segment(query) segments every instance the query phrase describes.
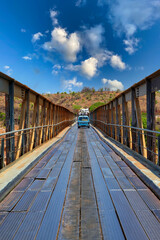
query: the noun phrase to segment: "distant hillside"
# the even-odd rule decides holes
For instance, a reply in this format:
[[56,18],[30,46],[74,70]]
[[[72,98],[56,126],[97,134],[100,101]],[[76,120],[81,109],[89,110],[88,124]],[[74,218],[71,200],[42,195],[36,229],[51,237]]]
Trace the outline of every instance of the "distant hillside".
[[86,108],[90,108],[90,110],[94,110],[97,107],[106,103],[112,99],[119,94],[119,92],[109,91],[96,91],[93,89],[86,88],[86,91],[84,88],[84,91],[80,92],[73,92],[67,93],[65,92],[53,94],[45,94],[43,95],[56,104],[63,106],[77,113],[81,107]]

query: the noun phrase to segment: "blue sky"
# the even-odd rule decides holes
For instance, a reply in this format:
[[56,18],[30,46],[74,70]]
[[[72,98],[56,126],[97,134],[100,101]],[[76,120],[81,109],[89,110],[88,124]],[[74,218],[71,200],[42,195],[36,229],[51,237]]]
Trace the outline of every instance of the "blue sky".
[[0,70],[40,93],[63,91],[79,91],[85,86],[94,87],[98,89],[102,87],[108,87],[112,90],[120,89],[121,90],[126,89],[136,82],[159,69],[160,61],[160,0],[91,0],[31,0],[24,1],[16,0],[6,0],[1,2],[0,35]]

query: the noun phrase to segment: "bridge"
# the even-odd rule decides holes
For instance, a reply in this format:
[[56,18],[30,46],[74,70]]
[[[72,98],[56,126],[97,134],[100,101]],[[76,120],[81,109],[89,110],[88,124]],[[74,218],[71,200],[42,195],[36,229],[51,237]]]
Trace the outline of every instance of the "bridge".
[[[71,111],[61,106],[56,105],[43,96],[30,89],[26,86],[0,72],[0,91],[4,98],[6,117],[5,132],[0,134],[0,201],[0,239],[4,240],[17,239],[109,239],[159,239],[160,231],[160,132],[156,131],[155,108],[156,93],[160,88],[160,70],[159,70],[120,94],[110,102],[94,110],[90,115],[91,127],[78,129],[75,116]],[[15,126],[14,109],[16,98],[21,98],[21,109],[19,127]],[[147,129],[143,125],[140,100],[142,96],[146,105]]]

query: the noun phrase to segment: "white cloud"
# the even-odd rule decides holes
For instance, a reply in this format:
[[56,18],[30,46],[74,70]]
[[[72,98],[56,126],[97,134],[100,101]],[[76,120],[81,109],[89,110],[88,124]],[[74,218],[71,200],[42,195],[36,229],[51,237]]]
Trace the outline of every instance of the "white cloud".
[[92,57],[90,58],[85,60],[80,63],[82,64],[76,65],[70,64],[64,67],[65,70],[74,71],[78,71],[85,76],[85,77],[90,78],[94,77],[98,69],[97,70],[98,66],[98,60],[96,58]]
[[77,33],[76,32],[69,34],[66,31],[66,30],[60,27],[55,27],[57,28],[54,28],[51,34],[51,41],[47,42],[44,43],[43,48],[48,51],[53,51],[57,50],[58,52],[62,54],[66,61],[75,62],[77,59],[77,55],[81,48],[80,41],[80,39]]
[[26,31],[26,29],[22,28],[21,31],[23,33],[27,32]]
[[123,41],[126,46],[125,49],[130,55],[134,53],[137,49],[138,43],[139,43],[139,39],[135,38],[129,38],[131,39],[127,39]]
[[72,90],[73,87],[79,87],[79,88],[83,86],[83,82],[81,82],[77,81],[77,78],[75,77],[71,80],[64,80],[63,83],[64,89]]
[[98,65],[98,60],[96,58],[92,57],[82,62],[81,66],[81,70],[83,74],[89,78],[91,78],[96,74]]
[[32,58],[28,56],[23,56],[22,59],[27,60],[32,60]]
[[13,71],[10,66],[6,65],[4,66],[5,72],[6,74],[10,76],[11,75]]
[[86,48],[89,54],[93,55],[98,52],[101,51],[101,47],[100,46],[103,41],[104,28],[103,27],[100,23],[99,25],[97,25],[88,29],[85,29],[84,27],[84,32],[83,30],[80,34],[82,40],[81,40],[83,44]]
[[150,28],[156,21],[156,20],[160,19],[160,0],[107,0],[98,0],[98,4],[99,6],[103,6],[103,4],[107,4],[108,6],[109,11],[108,15],[110,20],[113,25],[113,27],[116,31],[118,34],[125,33],[127,40],[124,41],[129,41],[127,44],[126,50],[130,55],[134,52],[136,47],[138,46],[138,42],[135,42],[134,34],[135,35],[138,29],[139,30],[144,30]]
[[3,67],[5,68],[3,69],[9,69],[11,67],[7,65]]
[[138,29],[143,30],[148,28],[153,25],[156,20],[160,18],[160,13],[159,15],[160,9],[160,1],[158,0],[133,0],[99,0],[99,3],[101,3],[101,5],[105,4],[109,5],[110,16],[113,24],[116,29],[122,32],[125,32],[127,36],[132,36],[137,30]]
[[57,64],[56,64],[52,67],[53,71],[52,69],[52,74],[58,74],[59,70],[61,69],[61,65]]
[[103,77],[102,82],[104,85],[107,84],[107,86],[111,91],[115,91],[119,89],[121,91],[123,91],[124,87],[122,83],[123,82],[121,82],[117,80],[111,80],[104,78]]
[[39,39],[44,36],[41,32],[40,32],[33,34],[32,38],[32,42],[36,42],[37,40],[41,40]]
[[102,50],[104,51],[101,51],[93,56],[98,60],[98,67],[100,67],[104,66],[107,62],[112,57],[113,53],[107,50]]
[[66,70],[73,71],[78,71],[88,78],[91,78],[95,76],[99,68],[103,66],[107,63],[107,60],[110,63],[113,68],[116,68],[120,70],[125,70],[127,67],[125,63],[123,61],[122,63],[121,57],[117,55],[113,55],[113,53],[107,50],[103,52],[98,54],[94,57],[90,57],[90,58],[83,61],[78,65],[69,64],[63,68]]
[[58,21],[56,17],[58,16],[58,12],[54,10],[50,10],[50,16],[52,20],[52,24],[54,25],[58,25]]
[[116,55],[112,55],[110,62],[111,62],[111,66],[114,68],[116,68],[122,70],[126,69],[126,64],[122,61],[120,56]]
[[66,70],[73,71],[79,71],[81,67],[81,65],[77,65],[69,64],[63,68]]
[[75,6],[80,7],[80,6],[84,6],[86,4],[86,0],[76,0],[76,2]]

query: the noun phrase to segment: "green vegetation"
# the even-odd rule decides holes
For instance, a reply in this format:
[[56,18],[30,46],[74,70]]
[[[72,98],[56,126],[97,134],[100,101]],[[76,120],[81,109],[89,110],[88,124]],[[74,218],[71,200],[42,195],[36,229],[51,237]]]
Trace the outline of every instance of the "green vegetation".
[[80,110],[81,106],[79,105],[73,105],[73,109],[76,110]]
[[4,126],[5,119],[6,115],[5,117],[5,113],[1,112],[0,113],[0,122],[4,122],[3,123]]
[[147,129],[147,113],[143,112],[142,113],[141,117],[142,117],[143,128],[146,129]]
[[104,103],[102,102],[97,102],[93,104],[92,104],[89,109],[91,113],[93,111],[98,107],[104,105]]

